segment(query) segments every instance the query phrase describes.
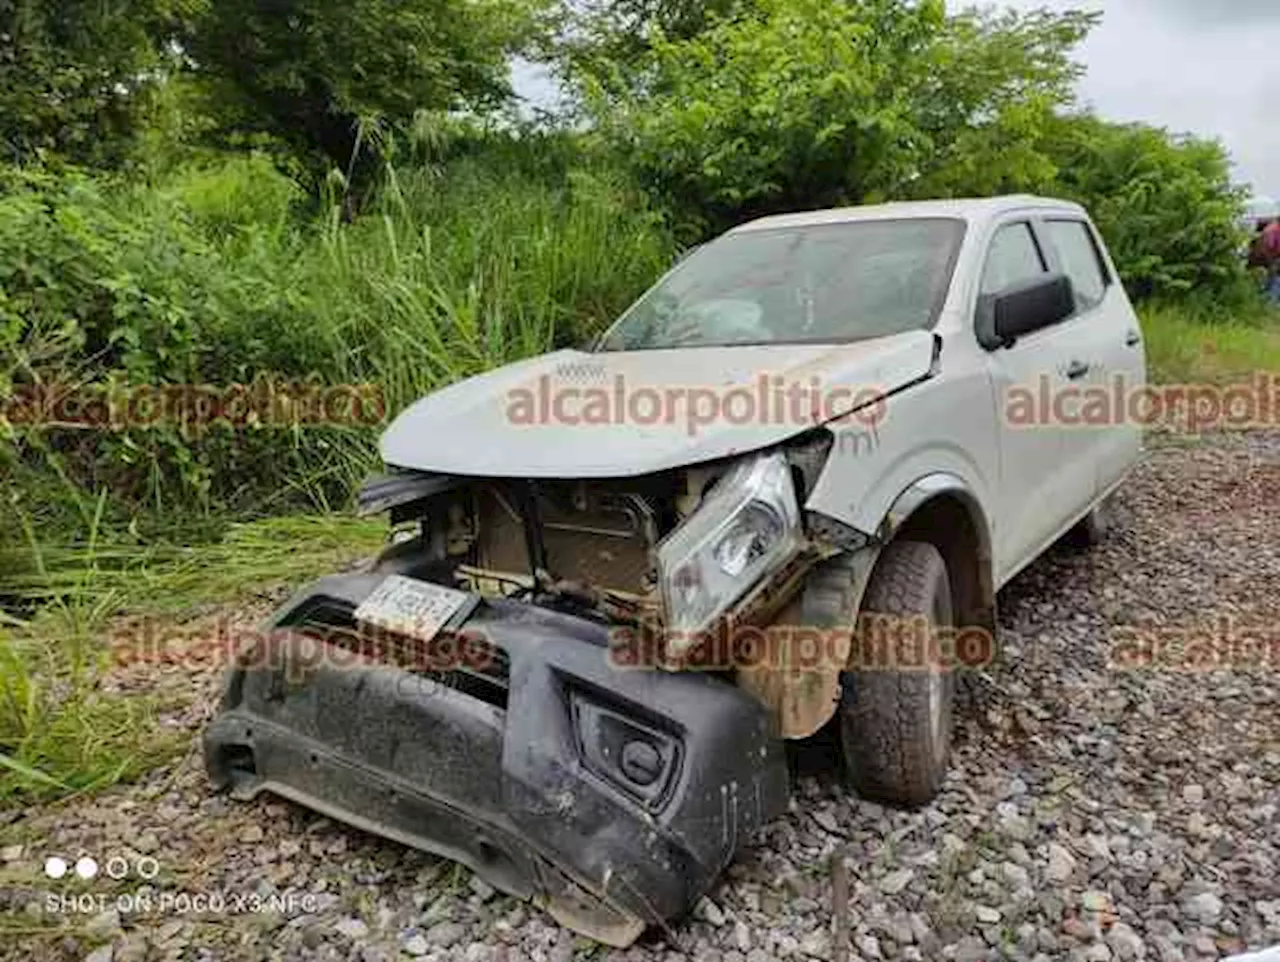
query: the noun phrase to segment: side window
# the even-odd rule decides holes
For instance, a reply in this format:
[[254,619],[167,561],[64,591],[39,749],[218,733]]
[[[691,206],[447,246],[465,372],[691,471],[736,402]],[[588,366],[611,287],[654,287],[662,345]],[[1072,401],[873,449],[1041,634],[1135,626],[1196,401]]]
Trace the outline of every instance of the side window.
[[1047,272],[1047,266],[1029,224],[1025,223],[1014,223],[1001,228],[992,240],[982,281],[981,294],[995,294],[1021,282],[1027,281]]
[[1089,228],[1084,222],[1072,220],[1049,220],[1045,224],[1048,237],[1061,258],[1064,270],[1072,281],[1079,311],[1086,311],[1098,305],[1105,297],[1107,280],[1102,261]]

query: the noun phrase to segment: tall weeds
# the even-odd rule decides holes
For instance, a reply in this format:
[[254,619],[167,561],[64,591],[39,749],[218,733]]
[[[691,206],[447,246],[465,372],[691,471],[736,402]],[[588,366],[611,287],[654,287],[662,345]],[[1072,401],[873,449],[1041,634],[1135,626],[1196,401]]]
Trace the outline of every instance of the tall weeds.
[[[308,199],[264,158],[246,155],[200,162],[146,183],[119,183],[79,174],[0,168],[0,399],[50,385],[77,390],[93,385],[246,384],[261,376],[327,385],[370,384],[379,388],[390,416],[434,388],[503,363],[577,341],[614,316],[665,267],[673,250],[661,221],[616,173],[570,164],[567,155],[497,138],[444,163],[438,155],[388,171],[384,188],[352,222],[342,202]],[[378,525],[283,518],[241,524],[234,519],[347,508],[352,488],[376,465],[377,426],[122,424],[106,428],[22,424],[0,411],[0,800],[90,790],[145,769],[171,749],[156,724],[157,707],[146,695],[122,698],[104,689],[108,654],[101,640],[117,611],[158,610],[232,598],[250,587],[314,576],[378,544]]]
[[[339,202],[314,206],[265,161],[246,156],[184,169],[153,185],[117,185],[76,175],[8,174],[10,193],[0,198],[0,343],[28,350],[38,339],[60,331],[69,347],[59,358],[10,378],[120,384],[247,383],[263,375],[328,384],[374,384],[381,390],[391,415],[432,389],[507,361],[580,340],[622,310],[667,264],[673,249],[659,219],[621,178],[607,169],[569,168],[552,174],[519,162],[520,147],[388,171],[385,185],[361,216],[349,223]],[[328,427],[188,430],[187,426],[162,425],[105,432],[41,431],[42,442],[59,453],[73,482],[89,490],[110,489],[109,519],[135,510],[275,512],[289,505],[342,507],[353,483],[375,463],[376,428]],[[39,446],[28,437],[7,443],[10,456],[39,461]]]

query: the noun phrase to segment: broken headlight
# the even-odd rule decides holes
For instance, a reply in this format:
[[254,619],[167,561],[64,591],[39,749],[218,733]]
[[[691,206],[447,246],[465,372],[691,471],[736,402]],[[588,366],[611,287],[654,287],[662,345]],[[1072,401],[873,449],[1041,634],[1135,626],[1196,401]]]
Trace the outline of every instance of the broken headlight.
[[697,634],[710,628],[717,618],[737,602],[763,577],[793,555],[802,540],[799,511],[788,461],[783,454],[770,454],[743,461],[718,482],[696,512],[658,547],[658,562],[671,654],[679,656],[692,648]]

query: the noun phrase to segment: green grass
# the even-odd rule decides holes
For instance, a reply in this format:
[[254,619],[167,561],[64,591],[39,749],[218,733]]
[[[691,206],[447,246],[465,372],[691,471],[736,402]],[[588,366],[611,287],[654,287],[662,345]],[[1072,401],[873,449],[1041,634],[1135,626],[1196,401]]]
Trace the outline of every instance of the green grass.
[[126,614],[163,620],[209,604],[231,606],[277,585],[292,585],[322,575],[377,550],[386,535],[383,524],[336,517],[283,517],[228,526],[220,537],[204,545],[185,545],[158,541],[144,545],[93,537],[80,544],[35,546],[33,573],[0,578],[0,592],[30,608],[29,616],[0,615],[0,805],[96,790],[150,770],[186,746],[183,736],[164,732],[157,723],[158,702],[147,694],[123,697],[102,687],[111,662],[102,640],[113,617]]
[[[480,163],[460,163],[445,177],[426,168],[397,172],[382,196],[378,212],[351,226],[330,220],[320,241],[299,263],[295,286],[310,293],[307,323],[324,343],[314,348],[331,383],[371,383],[380,386],[388,412],[394,414],[433,390],[492,368],[564,346],[582,344],[612,320],[670,264],[674,250],[659,221],[629,189],[607,173],[584,170],[571,174],[565,186],[555,186]],[[326,436],[324,457],[312,457],[293,483],[311,504],[328,506],[334,489],[347,490],[373,466],[374,431]]]
[[[392,414],[433,389],[506,362],[584,340],[626,307],[671,262],[675,247],[660,217],[621,174],[580,159],[549,172],[535,163],[540,142],[430,165],[388,171],[386,183],[359,217],[347,221],[341,204],[308,201],[266,160],[231,156],[218,163],[179,169],[150,184],[41,173],[10,174],[12,191],[0,190],[0,392],[15,383],[247,385],[260,376],[325,385],[374,385]],[[57,450],[65,473],[83,490],[110,490],[109,517],[143,509],[171,513],[227,509],[255,514],[343,509],[351,488],[375,463],[377,431],[373,426],[194,430],[169,424],[108,431],[20,431],[7,441],[0,421],[0,459],[7,447],[29,465]]]
[[23,804],[33,800],[95,790],[135,776],[170,757],[178,748],[178,741],[157,729],[154,700],[146,697],[124,697],[102,690],[100,684],[107,658],[97,645],[96,620],[86,620],[82,611],[57,607],[20,628],[0,628],[0,805]]
[[[262,157],[239,156],[166,172],[149,184],[43,171],[8,171],[0,202],[0,391],[30,383],[247,383],[260,374],[338,384],[376,384],[390,414],[444,384],[516,359],[582,340],[618,313],[669,264],[675,248],[659,216],[620,175],[535,143],[478,150],[451,162],[389,171],[388,183],[361,216],[348,223],[339,204],[310,201]],[[94,790],[143,771],[175,750],[170,740],[156,738],[156,703],[145,697],[114,698],[101,687],[108,668],[103,636],[117,616],[177,617],[207,605],[231,605],[269,585],[294,585],[377,549],[383,523],[343,520],[355,485],[376,465],[377,426],[191,431],[171,426],[104,431],[25,431],[0,420],[0,471],[8,486],[0,496],[0,803]]]
[[244,523],[230,523],[215,541],[188,545],[164,540],[130,543],[122,539],[103,544],[40,544],[31,552],[36,562],[27,572],[0,578],[0,591],[14,602],[35,604],[72,598],[100,609],[156,614],[180,613],[198,605],[235,600],[266,585],[291,584],[339,566],[355,556],[374,553],[385,538],[385,523],[332,516],[285,516]]
[[1280,310],[1245,317],[1242,321],[1228,318],[1207,320],[1196,313],[1175,305],[1147,305],[1140,310],[1145,335],[1152,380],[1164,384],[1208,383],[1213,384],[1247,383],[1259,371],[1280,372]]

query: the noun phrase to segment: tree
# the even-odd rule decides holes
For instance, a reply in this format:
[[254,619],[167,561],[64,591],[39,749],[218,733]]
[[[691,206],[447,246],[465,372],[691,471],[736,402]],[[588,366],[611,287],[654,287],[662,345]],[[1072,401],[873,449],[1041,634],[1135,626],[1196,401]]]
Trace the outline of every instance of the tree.
[[654,39],[660,37],[669,41],[691,39],[708,28],[714,21],[756,10],[756,0],[578,0],[560,5],[554,41],[544,53],[544,59],[556,62],[562,75],[572,84],[589,80],[598,84],[626,86],[641,61],[651,53]]
[[651,53],[635,64],[624,87],[587,80],[586,96],[602,136],[701,234],[762,213],[907,197],[997,192],[1046,182],[1054,168],[1037,148],[1038,131],[1059,105],[1069,103],[1078,71],[1069,54],[1094,21],[1081,13],[994,14],[975,12],[947,16],[942,0],[761,0],[729,17],[713,18],[705,30],[681,39],[654,36]]
[[1055,14],[1042,10],[1025,14],[968,12],[948,18],[920,49],[912,85],[913,121],[922,133],[923,154],[915,159],[916,170],[910,184],[894,184],[883,196],[926,197],[985,196],[1046,189],[1056,172],[1052,161],[1040,147],[1041,131],[1074,96],[1074,86],[1083,69],[1070,56],[1096,21],[1096,16],[1077,13]]
[[146,118],[152,94],[172,57],[166,42],[177,23],[192,12],[196,0],[118,0],[109,4],[96,0],[0,0],[0,144],[7,162],[25,162],[51,154],[86,163],[117,163],[126,153],[134,135]]
[[1126,286],[1135,297],[1225,294],[1248,287],[1241,250],[1244,241],[1239,226],[1246,192],[1232,183],[1230,157],[1219,142],[1167,132],[1144,124],[1114,124],[1086,113],[1059,117],[1045,128],[1040,147],[1056,166],[1054,191],[1085,204],[1104,234]]
[[184,44],[196,70],[208,83],[213,104],[231,130],[277,136],[307,160],[322,161],[361,181],[376,163],[378,134],[411,123],[416,111],[493,107],[509,98],[507,54],[529,35],[537,8],[532,0],[351,0],[216,0],[194,25]]

